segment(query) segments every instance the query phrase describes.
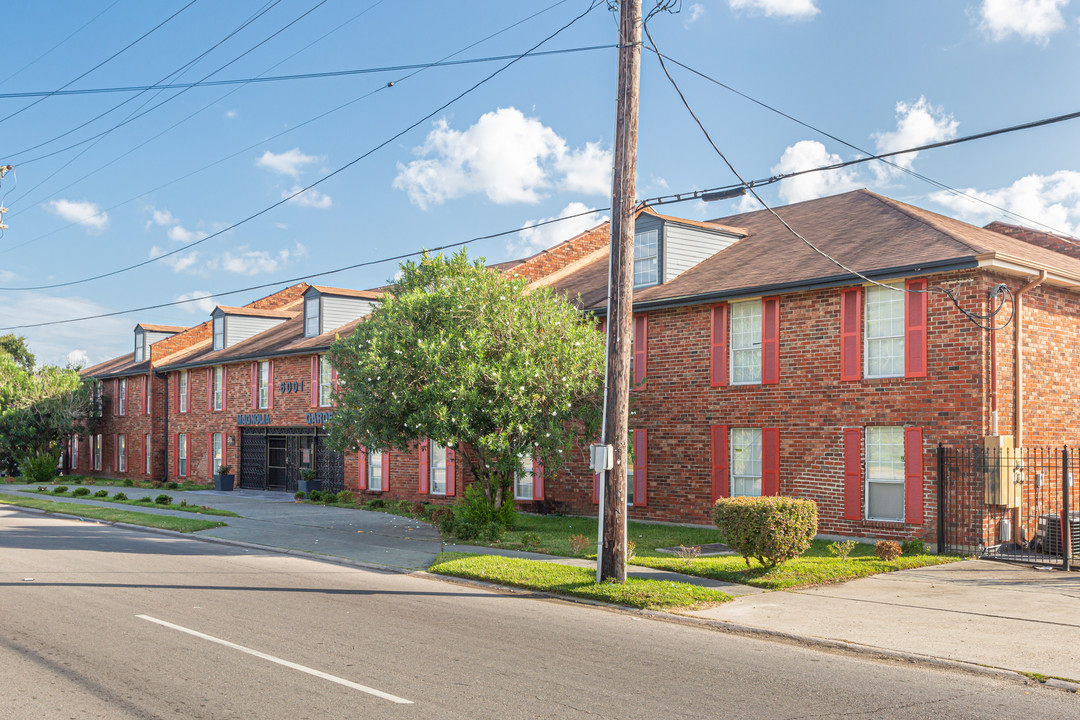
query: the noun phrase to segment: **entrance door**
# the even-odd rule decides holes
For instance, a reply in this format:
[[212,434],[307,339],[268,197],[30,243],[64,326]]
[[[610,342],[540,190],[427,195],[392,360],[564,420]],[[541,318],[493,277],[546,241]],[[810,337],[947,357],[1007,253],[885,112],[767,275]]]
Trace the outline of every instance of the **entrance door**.
[[287,490],[289,467],[288,438],[284,436],[268,436],[267,441],[267,480],[266,489],[271,490]]

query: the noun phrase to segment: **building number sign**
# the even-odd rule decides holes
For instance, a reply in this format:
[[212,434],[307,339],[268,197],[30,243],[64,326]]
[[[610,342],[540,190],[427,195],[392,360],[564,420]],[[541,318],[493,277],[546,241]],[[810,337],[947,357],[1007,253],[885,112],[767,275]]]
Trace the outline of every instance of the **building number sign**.
[[304,381],[288,381],[279,383],[279,390],[281,394],[288,394],[302,392],[304,385]]

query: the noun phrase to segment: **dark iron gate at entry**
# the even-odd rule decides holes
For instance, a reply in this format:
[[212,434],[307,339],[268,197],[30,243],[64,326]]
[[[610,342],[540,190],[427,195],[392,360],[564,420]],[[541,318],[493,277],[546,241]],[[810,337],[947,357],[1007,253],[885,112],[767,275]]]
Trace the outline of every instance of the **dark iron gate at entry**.
[[1080,495],[1073,479],[1080,471],[1080,452],[1072,448],[1025,447],[1016,450],[978,447],[946,447],[939,445],[937,466],[939,519],[938,534],[939,552],[978,555],[983,557],[1069,568],[1080,544]]
[[241,488],[296,492],[301,470],[307,468],[315,469],[324,489],[336,492],[344,489],[344,456],[329,449],[326,445],[327,438],[323,430],[311,427],[261,428],[241,427]]

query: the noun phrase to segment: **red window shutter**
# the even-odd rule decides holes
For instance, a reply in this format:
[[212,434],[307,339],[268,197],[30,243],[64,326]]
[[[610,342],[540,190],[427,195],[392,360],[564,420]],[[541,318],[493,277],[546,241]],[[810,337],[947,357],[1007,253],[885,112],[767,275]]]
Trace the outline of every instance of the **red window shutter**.
[[144,433],[143,438],[141,458],[141,464],[140,471],[145,472],[147,456],[148,452],[147,441],[147,437]]
[[186,403],[189,413],[193,408],[191,401],[193,381],[193,373],[189,372],[188,375],[188,381],[186,391]]
[[311,361],[311,380],[310,384],[311,396],[311,407],[318,407],[319,401],[318,395],[319,391],[319,356],[312,356]]
[[274,409],[274,360],[269,361],[268,378],[268,409]]
[[144,414],[149,415],[150,413],[150,398],[149,394],[150,388],[150,376],[146,375],[143,379],[143,394]]
[[426,495],[429,491],[429,442],[426,438],[420,441],[419,450],[419,492]]
[[905,522],[912,524],[921,524],[923,520],[923,461],[922,432],[921,428],[906,428],[904,434],[905,478]]
[[[226,413],[228,405],[228,366],[222,366],[222,411]],[[223,457],[224,455],[224,448],[223,450]]]
[[251,365],[251,407],[253,410],[258,409],[258,363],[254,361]]
[[[223,431],[221,438],[222,445],[221,450],[221,460],[222,464],[228,464],[227,449],[228,443],[228,439],[227,435]],[[223,395],[224,393],[224,383],[223,385]],[[223,372],[224,375],[224,369]]]
[[174,435],[174,476],[179,476],[179,463],[180,459],[179,444],[179,432]]
[[213,384],[214,368],[210,366],[207,370],[207,412],[214,410],[213,409],[214,382]]
[[185,434],[184,447],[185,445],[185,456],[187,459],[187,466],[184,473],[185,477],[192,475],[192,471],[191,464],[193,461],[191,450],[191,434]]
[[178,414],[180,410],[179,397],[180,372],[178,371],[170,374],[170,380],[172,383],[171,392],[173,400],[173,412]]
[[779,297],[763,298],[762,305],[762,320],[761,351],[762,365],[761,372],[762,384],[777,384],[779,380],[779,337],[780,315]]
[[533,501],[541,501],[545,499],[544,492],[544,472],[542,459],[534,454],[533,461]]
[[358,490],[367,490],[368,462],[368,452],[361,446],[358,451]]
[[843,432],[844,478],[844,519],[849,520],[860,520],[862,516],[861,494],[862,486],[862,463],[861,459],[862,443],[860,428],[845,428]]
[[113,470],[117,472],[119,471],[119,449],[118,434],[113,433],[112,437],[113,451]]
[[720,303],[711,307],[710,333],[710,373],[711,379],[710,383],[712,387],[724,386],[728,385],[727,367],[728,303]]
[[840,334],[841,338],[840,348],[841,360],[841,381],[851,381],[861,379],[861,341],[862,287],[843,290],[841,294],[841,316],[840,320],[841,328]]
[[447,446],[446,451],[446,496],[454,496],[456,493],[456,450]]
[[211,480],[217,469],[214,465],[214,453],[212,433],[206,433],[207,438],[208,468],[207,475]]
[[634,447],[634,495],[633,506],[638,507],[647,507],[647,480],[648,470],[647,447],[647,429],[637,429],[633,431]]
[[905,297],[905,377],[910,378],[927,377],[927,296],[925,292],[927,285],[926,279],[912,279],[905,282],[905,288],[908,292]]
[[711,438],[712,500],[714,504],[718,498],[730,496],[729,485],[730,480],[729,469],[729,448],[728,444],[729,430],[727,425],[715,425],[710,428]]
[[647,313],[640,313],[633,316],[634,328],[633,356],[634,362],[634,376],[633,380],[634,386],[640,385],[647,376],[647,340],[648,318]]
[[390,476],[390,452],[382,452],[382,463],[381,467],[382,475],[382,485],[381,489],[384,493],[389,490]]
[[763,496],[778,496],[780,492],[780,437],[778,428],[762,428],[762,475],[761,490]]

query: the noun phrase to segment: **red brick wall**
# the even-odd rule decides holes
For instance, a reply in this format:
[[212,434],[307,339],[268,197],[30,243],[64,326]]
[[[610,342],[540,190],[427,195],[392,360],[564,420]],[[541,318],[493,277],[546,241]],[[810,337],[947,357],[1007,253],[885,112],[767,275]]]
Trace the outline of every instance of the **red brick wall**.
[[1018,239],[1048,249],[1076,258],[1080,258],[1080,244],[1075,240],[1069,240],[1047,233],[1020,226],[994,221],[984,227],[986,229]]
[[[104,400],[103,404],[104,412],[97,430],[102,436],[101,471],[94,471],[89,437],[84,436],[79,439],[78,466],[71,469],[72,474],[114,478],[130,478],[136,480],[160,479],[164,474],[164,449],[157,440],[161,436],[159,428],[164,410],[164,381],[159,377],[150,376],[149,387],[151,407],[151,415],[144,414],[143,381],[146,375],[127,376],[127,404],[125,415],[120,417],[117,413],[118,378],[103,380]],[[122,474],[119,470],[116,452],[117,434],[125,434],[127,469]],[[144,472],[143,452],[144,438],[147,433],[151,433],[151,473]]]

